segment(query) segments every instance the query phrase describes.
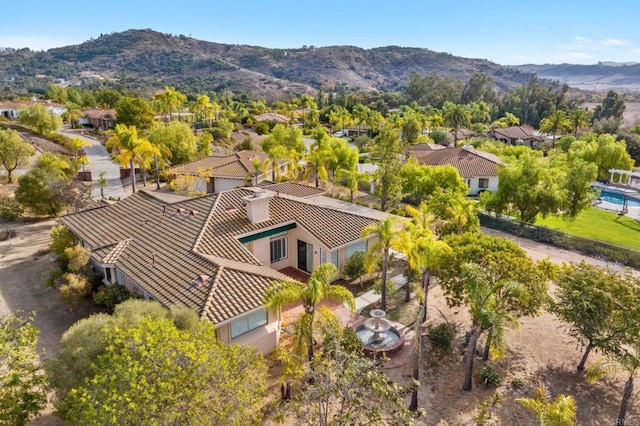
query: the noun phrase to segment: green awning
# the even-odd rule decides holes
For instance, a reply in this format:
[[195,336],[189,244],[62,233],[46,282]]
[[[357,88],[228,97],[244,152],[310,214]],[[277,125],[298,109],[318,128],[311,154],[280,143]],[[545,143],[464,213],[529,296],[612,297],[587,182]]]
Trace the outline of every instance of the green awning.
[[239,238],[239,241],[244,244],[250,242],[271,236],[296,228],[296,223],[293,223],[285,225],[279,227],[260,232],[250,235]]

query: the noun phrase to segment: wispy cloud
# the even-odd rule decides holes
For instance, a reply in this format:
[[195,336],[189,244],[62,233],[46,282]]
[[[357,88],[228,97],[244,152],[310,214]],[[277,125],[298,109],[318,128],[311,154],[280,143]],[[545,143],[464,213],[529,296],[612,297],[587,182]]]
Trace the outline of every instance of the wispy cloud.
[[637,60],[632,57],[636,55],[640,47],[633,45],[628,39],[611,37],[594,39],[576,34],[568,43],[557,45],[551,53],[555,61],[566,62],[576,61],[582,63],[591,63],[600,60],[627,61]]

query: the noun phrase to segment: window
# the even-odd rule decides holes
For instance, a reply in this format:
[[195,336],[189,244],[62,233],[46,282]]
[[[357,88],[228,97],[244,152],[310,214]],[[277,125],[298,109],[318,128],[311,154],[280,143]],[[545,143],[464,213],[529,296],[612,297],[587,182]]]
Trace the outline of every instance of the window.
[[487,178],[479,178],[478,183],[478,188],[483,189],[487,189],[489,186],[489,179]]
[[338,252],[337,250],[331,252],[331,263],[333,263],[339,270],[338,257]]
[[270,242],[270,258],[271,264],[287,258],[287,236],[282,237],[272,238]]
[[267,313],[265,309],[260,309],[260,310],[250,313],[239,318],[231,322],[230,326],[232,339],[238,337],[262,326],[267,324]]
[[112,275],[112,269],[109,267],[105,267],[106,279],[109,283],[111,283],[113,282]]
[[351,257],[354,253],[359,252],[365,252],[367,249],[367,242],[365,241],[359,241],[359,242],[349,245],[346,249],[346,257],[347,259]]

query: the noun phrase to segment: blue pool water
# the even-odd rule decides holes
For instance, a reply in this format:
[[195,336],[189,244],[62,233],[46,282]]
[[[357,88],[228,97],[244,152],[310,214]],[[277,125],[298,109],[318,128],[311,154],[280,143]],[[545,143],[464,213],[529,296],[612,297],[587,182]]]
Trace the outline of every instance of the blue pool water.
[[[601,192],[599,197],[604,201],[619,205],[623,205],[624,201],[624,196],[625,195],[606,191],[601,191]],[[627,207],[636,207],[640,206],[640,200],[635,199],[627,196]]]

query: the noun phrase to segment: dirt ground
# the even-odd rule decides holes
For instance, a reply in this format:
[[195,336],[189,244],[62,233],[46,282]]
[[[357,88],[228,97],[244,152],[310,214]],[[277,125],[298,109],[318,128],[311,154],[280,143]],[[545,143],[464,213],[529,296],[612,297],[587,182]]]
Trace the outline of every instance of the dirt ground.
[[[65,331],[77,321],[90,315],[94,312],[93,304],[87,299],[71,312],[64,303],[55,289],[45,287],[43,284],[47,278],[50,270],[54,266],[53,257],[46,252],[50,240],[49,229],[57,223],[53,219],[0,225],[0,229],[13,229],[16,233],[15,237],[0,243],[0,316],[22,312],[35,315],[34,323],[40,331],[38,349],[44,361],[53,356],[60,350],[60,339]],[[49,404],[40,416],[29,423],[31,425],[59,425],[64,423],[51,414],[54,408]]]

